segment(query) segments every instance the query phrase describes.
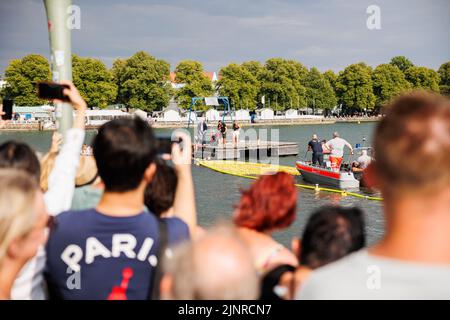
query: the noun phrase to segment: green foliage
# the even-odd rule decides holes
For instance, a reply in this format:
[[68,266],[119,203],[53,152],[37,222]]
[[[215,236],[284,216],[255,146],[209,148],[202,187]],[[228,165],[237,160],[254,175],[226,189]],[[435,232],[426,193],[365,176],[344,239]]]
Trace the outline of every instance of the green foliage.
[[340,102],[347,108],[361,111],[365,109],[369,110],[374,108],[376,99],[372,89],[371,68],[363,63],[349,65],[345,70],[340,72],[336,84],[336,89],[340,98]]
[[373,90],[376,97],[376,104],[380,106],[385,104],[391,99],[402,93],[410,88],[410,84],[406,80],[404,75],[400,69],[396,66],[391,64],[381,64],[375,68],[372,75],[373,83]]
[[328,70],[324,72],[323,75],[328,81],[332,87],[334,91],[336,90],[336,86],[337,76],[332,70]]
[[122,78],[121,76],[124,72],[126,64],[126,59],[122,59],[118,58],[113,63],[113,65],[110,71],[112,76],[112,80],[117,87],[117,93],[116,98],[114,102],[118,104],[122,104],[125,100],[125,96],[124,98],[123,93],[122,87],[123,88]]
[[264,67],[260,62],[256,61],[248,61],[241,64],[242,68],[243,68],[251,73],[255,78],[259,79],[260,76],[262,71],[263,71]]
[[319,109],[331,109],[336,106],[337,102],[335,94],[333,89],[331,85],[327,79],[320,73],[318,69],[314,67],[310,69],[305,81],[306,91],[307,105],[312,108]]
[[407,69],[414,66],[412,62],[404,56],[395,56],[397,57],[393,57],[390,62],[391,65],[396,66],[404,73]]
[[81,58],[73,54],[72,59],[72,66],[73,82],[80,92],[81,95],[89,106],[104,108],[115,101],[117,94],[117,85],[112,80],[112,75],[101,61],[93,58]]
[[306,105],[305,97],[306,93],[306,90],[303,84],[307,75],[308,71],[301,63],[291,60],[287,60],[280,58],[274,58],[266,61],[264,68],[261,72],[260,77],[261,86],[260,93],[261,96],[265,96],[266,105],[275,110],[281,110],[301,107]]
[[160,110],[166,107],[172,94],[172,91],[168,80],[170,75],[170,66],[166,61],[157,59],[145,52],[141,51],[135,54],[123,62],[115,62],[115,66],[113,66],[113,76],[119,89],[119,98],[118,103],[125,104],[133,108],[137,108],[146,111]]
[[36,54],[31,54],[19,59],[12,60],[6,69],[4,79],[8,85],[2,92],[2,96],[13,99],[15,104],[21,106],[29,106],[42,105],[48,103],[47,101],[39,99],[37,96],[36,85],[38,81],[49,81],[51,78],[51,73],[48,61],[44,56]]
[[[213,87],[210,79],[204,75],[203,65],[197,61],[187,60],[179,63],[175,69],[176,77],[175,82],[185,85],[181,88],[175,91],[175,95],[179,105],[183,108],[188,109],[191,102],[191,98],[209,96],[213,94]],[[196,108],[200,109],[201,105]]]
[[440,79],[438,73],[432,69],[424,67],[418,67],[414,66],[407,69],[405,73],[406,78],[414,89],[423,89],[430,90],[435,92],[439,92],[439,85]]
[[246,108],[253,110],[256,108],[256,99],[259,89],[259,83],[256,77],[247,69],[242,66],[233,63],[220,70],[221,79],[218,82],[218,86],[220,95],[229,97],[233,106],[237,109]]
[[439,69],[438,73],[440,77],[440,93],[444,95],[450,96],[450,61],[447,62],[442,64]]

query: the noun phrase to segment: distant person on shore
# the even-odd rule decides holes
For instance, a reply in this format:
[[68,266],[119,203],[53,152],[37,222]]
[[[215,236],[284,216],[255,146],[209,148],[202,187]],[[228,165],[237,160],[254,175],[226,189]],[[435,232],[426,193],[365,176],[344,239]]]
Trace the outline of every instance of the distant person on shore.
[[0,169],[0,300],[11,299],[14,284],[19,274],[28,261],[30,261],[37,253],[40,246],[44,244],[46,238],[46,234],[45,230],[50,219],[43,200],[43,196],[35,179],[24,171],[10,168],[11,169]]
[[320,165],[318,166],[323,166],[323,160],[324,160],[323,156],[323,152],[322,145],[318,138],[316,134],[313,134],[312,138],[313,139],[308,142],[308,151],[312,151],[312,164],[314,165],[318,163]]
[[[143,300],[148,299],[151,291],[152,277],[158,262],[162,257],[158,256],[156,244],[160,243],[161,226],[156,217],[144,210],[144,193],[147,186],[152,180],[156,169],[155,162],[157,141],[150,126],[139,118],[120,118],[103,124],[93,142],[93,149],[99,175],[105,187],[101,200],[95,208],[79,211],[66,211],[56,217],[57,227],[50,233],[46,248],[47,252],[46,277],[51,298],[74,299],[86,299],[105,300],[130,299]],[[168,244],[173,245],[189,238],[189,227],[179,218],[168,218],[163,221],[167,234]],[[182,138],[186,145],[183,153],[177,143],[173,145],[173,163],[190,166],[185,159],[186,153],[191,156],[191,144],[188,134],[183,134]],[[68,270],[79,274],[81,287],[72,291],[67,285]]]
[[331,168],[335,170],[339,171],[343,158],[345,145],[346,146],[350,149],[350,153],[353,154],[353,149],[350,143],[348,142],[344,139],[340,138],[338,132],[334,132],[333,135],[333,139],[329,140],[325,145],[330,151],[330,157],[329,157],[331,164]]
[[301,238],[294,238],[292,241],[292,248],[299,261],[299,265],[296,269],[288,265],[281,265],[276,267],[265,275],[263,279],[262,292],[262,299],[293,299],[296,291],[301,290],[302,285],[310,275],[311,271],[338,260],[349,254],[358,250],[365,246],[365,236],[363,212],[359,209],[355,208],[346,208],[335,206],[325,206],[315,211],[309,218],[307,222]]
[[198,239],[184,245],[174,250],[173,257],[164,262],[165,274],[161,282],[161,298],[173,300],[255,300],[259,294],[259,280],[247,247],[234,228],[226,226],[216,226]]
[[242,195],[240,200],[236,207],[234,214],[234,223],[238,228],[240,234],[249,247],[253,258],[254,264],[259,274],[262,275],[274,266],[281,264],[288,264],[294,266],[298,263],[296,257],[286,248],[272,238],[272,233],[282,230],[290,226],[296,218],[297,189],[294,184],[294,178],[288,174],[283,172],[279,172],[275,174],[264,175],[252,184],[249,189],[242,191]]
[[[61,81],[61,83],[70,87],[64,89],[63,93],[70,99],[70,103],[76,113],[72,128],[65,133],[60,151],[55,159],[53,168],[48,178],[48,189],[44,195],[44,199],[47,211],[53,216],[70,208],[75,187],[75,178],[79,161],[81,150],[85,135],[85,113],[87,106],[75,86],[69,81]],[[41,300],[46,298],[46,291],[44,287],[43,271],[45,264],[45,250],[39,250],[37,255],[23,267],[13,287],[12,298],[19,300]],[[27,145],[23,143],[14,141],[10,141],[0,145],[0,168],[14,168],[22,170],[33,177],[39,186],[41,171],[39,161],[34,151]]]
[[[378,243],[366,250],[362,250],[325,267],[315,270],[298,295],[299,299],[450,299],[450,168],[448,164],[448,156],[450,152],[450,102],[448,98],[436,94],[421,92],[414,92],[395,99],[386,109],[386,115],[377,126],[374,137],[374,145],[376,160],[371,163],[365,172],[368,184],[379,188],[384,199],[384,210],[386,231],[383,237]],[[405,161],[398,161],[406,156]]]
[[234,120],[232,127],[233,133],[232,132],[233,145],[236,146],[238,145],[240,132],[240,127],[236,120],[235,122]]

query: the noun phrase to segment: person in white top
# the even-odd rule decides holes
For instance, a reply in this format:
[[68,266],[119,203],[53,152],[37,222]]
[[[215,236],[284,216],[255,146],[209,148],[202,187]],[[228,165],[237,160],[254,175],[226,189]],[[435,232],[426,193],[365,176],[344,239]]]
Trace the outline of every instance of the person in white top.
[[[70,98],[70,103],[76,111],[76,116],[74,120],[73,127],[66,132],[62,147],[55,161],[54,167],[48,179],[48,190],[44,195],[45,204],[49,213],[54,216],[66,210],[70,209],[75,186],[75,178],[79,162],[80,154],[85,135],[85,112],[87,105],[73,84],[69,81],[61,81],[62,84],[67,84],[70,89],[64,89],[64,95]],[[12,299],[21,300],[28,300],[45,299],[46,295],[44,290],[43,271],[45,264],[45,252],[42,246],[35,257],[27,263],[21,271],[14,284],[11,295]]]
[[331,168],[336,169],[334,170],[339,170],[341,165],[344,153],[344,149],[346,145],[350,149],[350,153],[353,154],[353,149],[350,143],[348,142],[344,139],[340,138],[338,132],[334,132],[333,135],[333,139],[329,140],[325,145],[330,151],[330,154],[329,159],[331,163]]
[[[384,211],[386,230],[382,239],[372,247],[355,253],[337,262],[318,269],[311,276],[297,293],[297,299],[450,299],[450,168],[448,164],[448,156],[450,152],[450,99],[436,94],[417,92],[399,97],[386,108],[386,115],[378,124],[374,138],[374,145],[376,158],[365,171],[366,180],[371,187],[377,187],[381,192],[384,199]],[[407,161],[398,161],[408,154]]]

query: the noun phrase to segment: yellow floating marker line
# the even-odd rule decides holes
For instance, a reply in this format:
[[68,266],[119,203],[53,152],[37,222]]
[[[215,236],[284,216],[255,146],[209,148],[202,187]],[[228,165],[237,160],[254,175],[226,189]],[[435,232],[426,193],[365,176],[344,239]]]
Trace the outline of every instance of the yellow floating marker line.
[[[226,174],[248,179],[256,180],[259,177],[245,174],[242,174],[231,171],[227,171],[216,166],[213,164],[222,164],[228,166],[248,166],[249,162],[238,161],[220,160],[203,160],[195,159],[196,163],[202,166],[223,174]],[[338,193],[344,196],[351,196],[361,198],[368,200],[381,201],[384,199],[377,197],[369,196],[343,190],[321,187],[318,185],[313,186],[309,185],[301,184],[295,184],[295,186],[300,188],[318,191],[323,191],[333,193]],[[264,173],[281,171],[286,172],[292,174],[293,170],[298,171],[294,168],[286,166],[250,163],[252,167],[253,166],[267,166],[274,171],[266,170]],[[296,173],[292,175],[300,175],[297,171]]]

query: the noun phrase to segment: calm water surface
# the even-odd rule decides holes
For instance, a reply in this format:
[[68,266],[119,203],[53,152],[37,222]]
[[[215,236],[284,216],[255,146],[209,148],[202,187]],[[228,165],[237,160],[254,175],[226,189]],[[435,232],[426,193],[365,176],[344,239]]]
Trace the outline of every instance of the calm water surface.
[[[215,172],[203,167],[193,166],[193,173],[196,192],[196,198],[200,224],[206,226],[210,225],[219,219],[225,219],[230,218],[235,203],[239,200],[240,190],[249,186],[250,180],[242,178]],[[357,206],[364,210],[366,221],[366,229],[369,243],[373,243],[382,236],[384,228],[384,220],[382,214],[382,202],[362,199],[353,197],[342,197],[337,194],[322,192],[317,193],[312,190],[298,189],[298,200],[297,219],[289,229],[274,235],[276,239],[289,246],[291,237],[300,235],[308,218],[315,209],[323,205],[332,204],[339,204],[345,206]],[[278,129],[280,141],[297,141],[300,145],[300,152],[299,157],[304,157],[307,143],[313,133],[318,134],[319,138],[330,139],[333,132],[338,131],[342,137],[346,139],[353,145],[361,142],[364,136],[370,145],[372,133],[375,123],[338,123],[340,124],[283,126],[258,127],[254,129]],[[23,141],[34,147],[37,151],[45,153],[50,146],[51,138],[51,132],[1,132],[0,137],[0,143],[12,139]],[[285,157],[280,159],[280,164],[295,166],[296,157]],[[90,143],[96,132],[90,131],[86,137],[86,142]],[[157,133],[170,133],[170,129],[157,129]],[[300,177],[297,177],[298,183],[304,183]]]

